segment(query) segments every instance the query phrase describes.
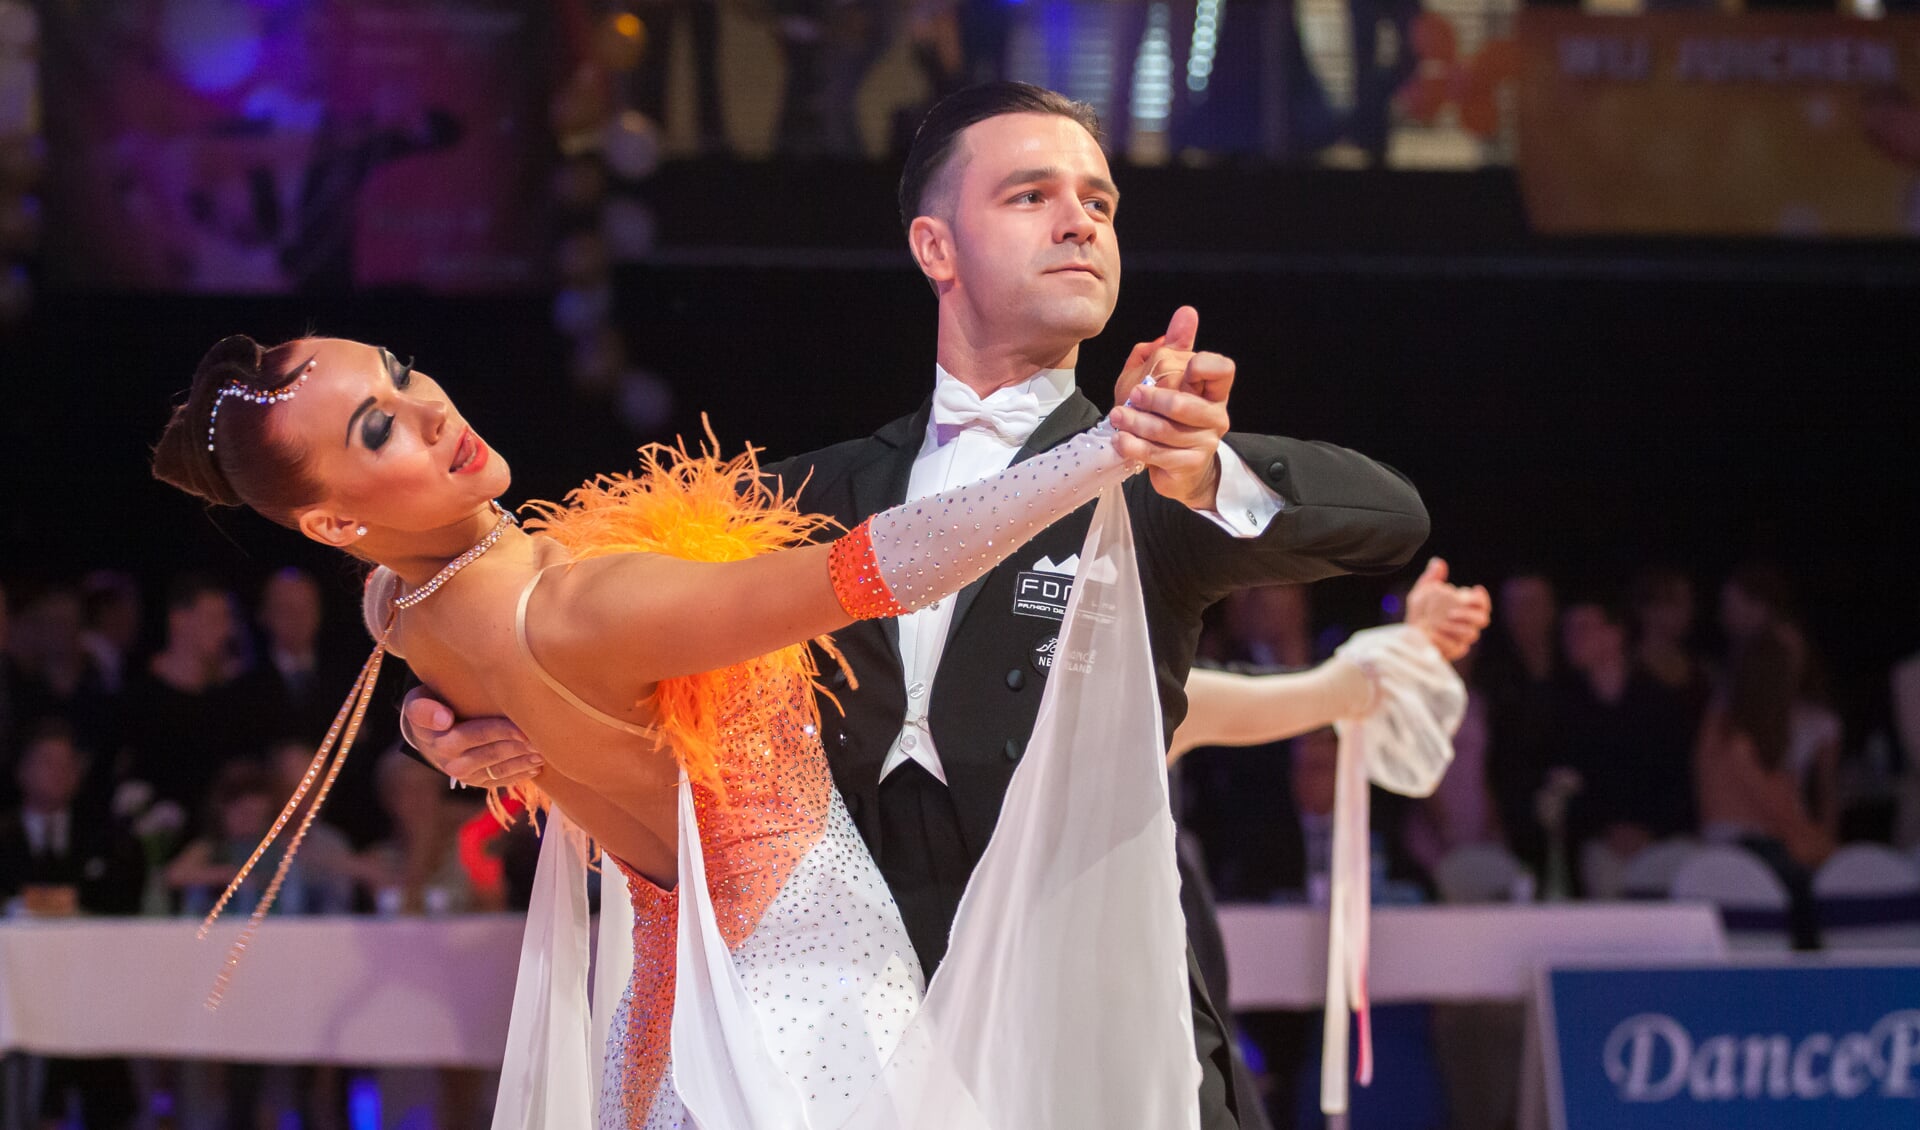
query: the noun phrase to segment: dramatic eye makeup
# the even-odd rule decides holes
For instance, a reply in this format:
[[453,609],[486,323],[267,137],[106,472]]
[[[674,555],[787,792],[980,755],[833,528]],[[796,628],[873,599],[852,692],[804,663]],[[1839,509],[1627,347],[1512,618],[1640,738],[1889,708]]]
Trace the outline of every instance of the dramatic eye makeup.
[[[375,409],[376,397],[369,397],[355,409],[347,425],[347,444],[351,445],[353,433],[357,423],[363,445],[370,450],[378,451],[390,437],[394,420],[392,415]],[[413,361],[410,357],[405,363],[400,362],[390,350],[382,347],[379,352],[390,379],[396,389],[403,391],[410,386],[413,373]]]
[[400,362],[390,350],[382,348],[382,353],[390,378],[397,389],[404,390],[410,386],[415,361],[411,357],[404,363]]
[[349,447],[357,424],[364,447],[376,451],[385,444],[391,433],[393,416],[375,409],[376,399],[368,396],[354,411],[348,422],[346,443]]

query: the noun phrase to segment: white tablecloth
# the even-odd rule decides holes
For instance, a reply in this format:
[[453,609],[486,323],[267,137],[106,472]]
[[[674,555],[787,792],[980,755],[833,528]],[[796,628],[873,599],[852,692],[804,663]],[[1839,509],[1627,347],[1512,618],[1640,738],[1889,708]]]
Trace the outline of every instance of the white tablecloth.
[[6,922],[0,925],[0,1048],[73,1055],[123,1054],[236,1061],[498,1067],[504,1046],[523,919],[489,915],[433,919],[307,918],[271,919],[259,931],[218,1011],[206,1011],[203,1002],[240,922],[222,923],[206,941],[195,941],[196,920],[145,919]]
[[[1717,912],[1706,904],[1637,903],[1375,907],[1372,912],[1369,990],[1375,1004],[1417,1001],[1518,1001],[1531,994],[1533,970],[1548,962],[1627,960],[1717,960],[1726,958],[1726,942]],[[1303,906],[1223,905],[1220,916],[1229,961],[1233,1010],[1313,1009],[1323,1001],[1326,975],[1326,914]]]
[[[225,924],[205,942],[195,942],[193,920],[8,921],[0,924],[0,1051],[284,1062],[497,1067],[504,1044],[522,924],[515,916],[474,916],[439,919],[270,919],[245,957],[222,1008],[209,1014],[201,1004],[239,923]],[[1375,1002],[1426,1000],[1521,1000],[1535,966],[1549,960],[1721,958],[1726,947],[1716,914],[1706,906],[1658,904],[1375,908],[1371,988]],[[1306,907],[1228,906],[1221,910],[1237,1009],[1314,1008],[1323,999],[1326,915]]]

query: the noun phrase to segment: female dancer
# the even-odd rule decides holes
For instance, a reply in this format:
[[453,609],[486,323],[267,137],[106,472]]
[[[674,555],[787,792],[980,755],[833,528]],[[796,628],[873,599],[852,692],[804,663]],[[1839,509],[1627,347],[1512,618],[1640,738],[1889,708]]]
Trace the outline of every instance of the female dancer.
[[[1327,994],[1322,1072],[1322,1111],[1330,1116],[1346,1113],[1349,1005],[1360,1017],[1360,1082],[1370,1082],[1372,1069],[1367,992],[1369,880],[1369,783],[1409,796],[1426,796],[1437,786],[1453,756],[1452,739],[1465,713],[1466,687],[1449,664],[1465,656],[1490,620],[1490,598],[1483,586],[1464,588],[1447,583],[1448,564],[1434,557],[1408,594],[1406,623],[1357,632],[1326,662],[1304,671],[1262,676],[1196,668],[1186,681],[1190,712],[1170,741],[1169,765],[1198,747],[1270,744],[1333,724],[1339,732],[1334,819]],[[1203,882],[1193,884],[1199,906],[1187,912],[1212,916],[1211,899]]]
[[[861,617],[896,615],[952,593],[1008,555],[1020,542],[1160,455],[1150,442],[1102,427],[984,481],[884,512],[830,544],[796,545],[821,525],[762,487],[751,459],[649,459],[641,478],[596,479],[559,506],[539,506],[542,537],[524,533],[494,501],[510,485],[507,464],[464,421],[435,381],[382,349],[341,339],[304,339],[265,350],[238,336],[210,350],[155,452],[155,475],[211,502],[247,507],[380,567],[369,584],[368,613],[384,647],[400,655],[460,713],[508,715],[547,756],[534,800],[554,802],[601,847],[632,887],[633,970],[612,1029],[598,1106],[605,1126],[687,1125],[686,1081],[717,1089],[725,1109],[753,1108],[763,1098],[708,1062],[669,1065],[669,1048],[688,1058],[682,1020],[737,986],[751,1001],[757,1033],[708,1026],[717,1063],[741,1042],[770,1053],[803,1114],[781,1125],[836,1126],[858,1105],[913,1014],[925,985],[894,905],[831,783],[819,741],[807,642]],[[731,969],[700,962],[674,928],[685,898],[722,938]],[[349,745],[382,656],[379,646],[334,731]],[[318,804],[339,768],[330,739],[307,776]],[[302,789],[275,824],[277,834],[305,799]]]

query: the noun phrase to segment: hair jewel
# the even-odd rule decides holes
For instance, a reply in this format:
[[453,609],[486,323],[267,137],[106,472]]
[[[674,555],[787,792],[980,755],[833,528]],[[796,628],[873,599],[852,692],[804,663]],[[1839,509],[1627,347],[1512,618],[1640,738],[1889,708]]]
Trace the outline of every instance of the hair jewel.
[[215,451],[215,432],[218,416],[225,400],[230,397],[237,397],[244,401],[264,406],[286,402],[292,399],[317,365],[317,359],[308,361],[296,380],[276,391],[264,392],[252,388],[238,380],[232,381],[217,393],[210,413],[207,450],[211,453]]

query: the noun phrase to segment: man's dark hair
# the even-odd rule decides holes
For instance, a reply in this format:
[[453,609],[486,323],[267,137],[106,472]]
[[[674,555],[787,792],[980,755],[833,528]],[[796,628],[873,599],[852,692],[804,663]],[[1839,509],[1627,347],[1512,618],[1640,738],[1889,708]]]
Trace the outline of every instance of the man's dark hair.
[[1041,87],[1023,82],[999,81],[964,88],[936,103],[921,122],[910,145],[903,168],[897,196],[903,229],[922,213],[921,205],[928,188],[942,173],[952,157],[960,133],[972,125],[991,118],[1014,113],[1053,114],[1068,118],[1084,128],[1103,147],[1104,138],[1094,107]]

